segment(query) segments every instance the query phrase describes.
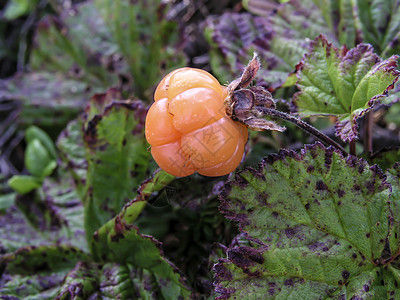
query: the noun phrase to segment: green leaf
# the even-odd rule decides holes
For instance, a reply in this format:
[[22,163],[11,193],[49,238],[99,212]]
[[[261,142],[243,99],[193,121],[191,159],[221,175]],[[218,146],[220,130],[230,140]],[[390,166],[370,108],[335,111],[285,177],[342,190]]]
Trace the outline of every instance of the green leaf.
[[55,299],[59,286],[63,281],[68,271],[66,269],[58,272],[47,272],[28,275],[21,275],[17,274],[11,275],[3,272],[2,282],[0,282],[0,294],[6,299],[17,299],[40,300],[50,300]]
[[34,140],[35,139],[39,140],[49,153],[52,159],[57,159],[57,155],[54,143],[45,131],[36,126],[32,125],[27,128],[25,132],[25,138],[28,144]]
[[15,201],[16,193],[7,193],[9,194],[0,195],[0,214],[4,213],[3,212],[9,208],[14,205]]
[[378,152],[373,154],[369,159],[371,165],[373,164],[377,164],[382,170],[386,170],[393,167],[395,163],[400,161],[400,148],[398,147],[392,147],[394,148],[386,149],[382,149],[382,150]]
[[[179,296],[188,297],[190,293],[183,281],[177,269],[167,260],[162,255],[160,248],[160,243],[150,236],[142,235],[138,232],[138,227],[127,224],[122,220],[117,218],[108,222],[96,232],[94,241],[97,245],[94,255],[103,260],[115,262],[122,264],[130,264],[137,268],[143,268],[151,272],[155,276],[155,280],[160,287],[162,295],[166,299],[177,299]],[[130,205],[130,207],[140,211],[146,202],[136,202]]]
[[37,3],[37,0],[9,0],[6,6],[4,13],[4,17],[8,20],[13,20],[22,16],[29,13],[30,11],[34,9]]
[[[110,299],[114,299],[120,297],[123,299],[135,298],[154,299],[152,295],[159,294],[159,288],[149,282],[140,282],[140,273],[143,273],[143,277],[149,276],[152,279],[152,275],[145,274],[149,272],[135,272],[135,270],[127,265],[121,265],[113,263],[108,263],[103,266],[102,274],[100,278],[101,285],[100,290],[102,297],[106,297]],[[139,287],[143,290],[139,292],[135,285],[135,281],[139,281],[140,283]],[[147,291],[143,292],[146,288],[146,284],[152,287],[152,291]]]
[[366,43],[371,43],[378,52],[387,57],[398,53],[398,43],[395,42],[400,36],[400,6],[398,0],[374,0],[367,3],[367,2],[361,0],[357,0],[358,12],[360,20],[361,30]]
[[[153,175],[152,177],[141,184],[138,190],[138,195],[129,203],[125,205],[121,211],[104,225],[97,230],[92,245],[92,252],[95,258],[100,259],[112,255],[112,253],[108,253],[102,242],[100,244],[98,240],[99,236],[103,238],[103,240],[118,240],[122,236],[118,231],[124,229],[120,226],[131,226],[130,224],[134,223],[147,204],[147,201],[150,197],[164,188],[176,178],[160,169],[158,169]],[[115,258],[112,259],[114,262]]]
[[114,101],[104,107],[104,111],[90,118],[92,109],[97,109],[96,105],[102,102],[106,95],[96,95],[91,102],[84,128],[84,137],[88,166],[86,182],[84,203],[85,209],[85,228],[89,241],[95,231],[118,213],[125,204],[135,197],[137,188],[147,175],[150,158],[150,154],[147,150],[148,145],[144,138],[143,129],[146,110],[142,103],[138,101]]
[[[67,245],[45,245],[36,247],[34,246],[23,247],[12,253],[1,256],[1,262],[6,264],[6,269],[8,273],[25,275],[34,274],[40,271],[59,271],[66,268],[72,268],[78,261],[87,259],[88,257],[86,253],[75,247]],[[64,259],[60,259],[61,256]]]
[[88,299],[98,288],[99,267],[97,264],[85,262],[78,262],[75,267],[71,270],[65,278],[63,283],[59,291],[58,291],[56,299]]
[[272,298],[279,297],[286,299],[312,299],[367,298],[380,299],[393,292],[394,299],[400,292],[393,287],[400,282],[386,269],[391,267],[397,269],[395,261],[397,254],[387,252],[388,247],[393,250],[399,246],[386,239],[393,225],[389,220],[398,219],[398,215],[391,211],[389,201],[390,185],[385,182],[385,175],[375,166],[371,167],[364,161],[350,156],[345,159],[332,148],[325,149],[320,143],[307,148],[299,155],[291,151],[282,151],[278,154],[269,156],[260,164],[258,169],[249,169],[237,174],[235,181],[230,182],[222,196],[221,210],[227,218],[238,222],[241,234],[227,251],[227,258],[221,259],[215,266],[215,289],[223,299],[244,297],[247,293],[255,296],[268,295]]
[[139,189],[139,193],[135,199],[123,208],[120,213],[100,228],[95,234],[92,246],[92,253],[97,260],[115,262],[121,264],[129,264],[136,268],[145,269],[154,277],[154,281],[159,287],[161,293],[165,299],[175,299],[179,296],[187,297],[190,293],[176,269],[171,263],[162,256],[161,247],[160,243],[151,236],[140,234],[137,226],[132,225],[147,204],[147,199],[154,193],[159,191],[170,183],[175,177],[161,170],[154,174],[152,178],[143,183]]
[[21,194],[25,194],[30,192],[35,189],[41,187],[42,183],[40,179],[34,176],[24,175],[14,175],[8,182],[9,186],[14,189],[17,193]]
[[300,91],[294,95],[293,101],[297,107],[299,113],[302,117],[317,115],[332,115],[337,117],[336,134],[344,141],[350,141],[356,139],[358,135],[356,120],[370,110],[378,101],[382,97],[386,96],[389,89],[392,89],[400,74],[397,70],[397,56],[381,61],[373,51],[370,45],[362,44],[348,51],[344,48],[338,49],[328,42],[324,36],[319,36],[313,43],[310,51],[298,66],[298,74],[299,80],[297,84]]
[[75,267],[66,277],[62,286],[57,294],[57,299],[88,299],[92,298],[109,299],[175,299],[170,297],[163,297],[160,286],[157,282],[155,277],[151,272],[144,269],[136,269],[128,264],[126,265],[114,263],[107,263],[100,265],[95,263],[79,262]]
[[34,139],[27,145],[25,155],[25,163],[26,167],[30,173],[37,177],[42,178],[50,175],[56,166],[55,161],[51,157],[49,153],[45,147],[38,139]]
[[[392,188],[391,199],[391,208],[395,217],[392,221],[393,225],[392,229],[389,235],[390,249],[391,253],[395,253],[398,254],[400,249],[399,250],[400,242],[400,221],[398,217],[400,213],[400,164],[397,162],[392,168],[387,170],[386,173],[387,177],[387,181],[391,184]],[[397,279],[400,279],[400,277],[397,276]]]
[[90,0],[73,6],[74,14],[61,8],[60,17],[48,16],[39,23],[35,38],[35,46],[32,52],[30,63],[34,71],[45,70],[51,72],[61,72],[71,78],[80,80],[93,90],[100,91],[117,85],[124,91],[150,101],[155,85],[167,71],[185,65],[185,60],[176,23],[168,20],[166,16],[169,6],[159,0],[133,2],[126,0]]
[[133,78],[133,84],[135,88],[135,94],[142,99],[151,98],[153,93],[151,89],[160,79],[162,74],[185,65],[185,58],[182,52],[182,46],[179,45],[179,30],[176,23],[171,21],[167,15],[169,11],[169,5],[160,0],[140,1],[133,3],[127,0],[96,0],[92,2],[99,11],[102,18],[110,31],[119,51],[126,60],[130,73]]

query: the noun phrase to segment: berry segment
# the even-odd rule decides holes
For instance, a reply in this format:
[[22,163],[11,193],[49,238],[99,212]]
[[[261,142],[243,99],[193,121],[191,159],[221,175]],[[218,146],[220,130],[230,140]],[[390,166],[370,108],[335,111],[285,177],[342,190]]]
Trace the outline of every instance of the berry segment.
[[190,175],[197,171],[200,174],[207,176],[220,176],[225,175],[235,170],[242,159],[248,135],[247,128],[243,125],[232,120],[226,113],[223,100],[227,97],[227,89],[221,85],[212,75],[205,71],[198,69],[185,67],[172,72],[162,79],[157,88],[154,97],[155,101],[150,108],[147,115],[145,132],[146,138],[151,146],[151,152],[158,165],[169,174],[180,177]]

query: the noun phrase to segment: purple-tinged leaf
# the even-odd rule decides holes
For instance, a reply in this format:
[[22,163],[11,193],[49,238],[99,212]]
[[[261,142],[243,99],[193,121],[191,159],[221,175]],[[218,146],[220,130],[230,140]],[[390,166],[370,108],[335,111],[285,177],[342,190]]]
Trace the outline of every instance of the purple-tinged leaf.
[[324,148],[320,143],[303,150],[301,154],[290,151],[282,151],[278,154],[269,156],[255,169],[248,169],[238,173],[235,180],[227,184],[226,189],[222,194],[220,209],[227,218],[239,223],[240,237],[245,240],[232,245],[227,251],[227,258],[221,260],[214,266],[215,278],[215,290],[219,295],[219,299],[239,298],[249,294],[260,297],[267,295],[272,298],[277,297],[287,298],[291,295],[301,299],[372,297],[378,299],[388,294],[399,295],[400,290],[391,288],[400,281],[389,268],[397,269],[396,265],[384,260],[388,242],[387,237],[392,228],[392,218],[399,218],[392,212],[389,202],[390,186],[385,180],[384,174],[375,166],[370,167],[365,161],[351,156],[344,158],[332,148]]
[[2,271],[2,276],[0,280],[0,295],[4,296],[4,299],[54,299],[59,288],[69,270],[79,261],[88,259],[88,255],[75,247],[64,245],[43,245],[39,246],[29,246],[23,247],[11,253],[0,256],[0,262],[4,268]]
[[258,73],[256,84],[260,85],[272,90],[282,85],[286,79],[307,49],[307,43],[303,40],[296,38],[289,38],[282,36],[275,32],[271,22],[261,17],[255,17],[249,14],[243,13],[239,14],[231,13],[226,13],[216,18],[208,18],[207,25],[206,34],[209,41],[213,46],[211,53],[211,65],[214,72],[222,83],[227,82],[240,74],[252,56],[254,51],[258,53],[261,63],[261,67]]
[[64,176],[60,174],[58,181],[47,177],[44,181],[42,186],[34,192],[23,195],[18,195],[16,201],[17,206],[21,210],[32,227],[41,232],[42,236],[46,239],[47,243],[60,243],[68,245],[72,245],[84,250],[87,248],[83,226],[83,206],[74,188],[73,182],[69,176]]
[[38,246],[41,245],[47,245],[51,243],[50,241],[39,235],[39,233],[33,229],[21,212],[16,206],[10,206],[4,213],[0,215],[0,252],[4,254],[6,253],[10,253],[22,247],[30,245]]
[[77,299],[78,297],[82,297],[86,299],[90,298],[99,288],[99,272],[100,266],[94,263],[84,262],[78,262],[74,268],[66,275],[63,283],[59,290],[55,299],[59,300],[66,299]]
[[[308,39],[313,38],[322,33],[328,36],[332,40],[336,40],[334,35],[322,17],[318,7],[311,1],[292,1],[290,5],[286,4],[277,5],[275,2],[264,0],[265,5],[274,9],[269,10],[261,4],[262,8],[258,11],[263,17],[259,17],[244,13],[226,13],[220,16],[207,19],[206,36],[213,48],[210,54],[212,69],[221,82],[227,82],[240,74],[254,51],[258,53],[261,63],[261,68],[258,75],[256,84],[263,86],[269,90],[273,90],[281,86],[287,81],[289,74],[294,71],[296,65],[307,50],[308,44]],[[252,7],[251,1],[247,1],[248,7]]]
[[82,109],[93,91],[90,89],[81,81],[68,78],[62,73],[55,74],[44,72],[39,72],[28,74],[18,74],[9,79],[0,80],[0,99],[18,100],[21,104],[19,121],[23,125],[37,124],[41,126],[63,126],[71,119],[75,117]]
[[60,285],[62,284],[64,278],[68,272],[68,270],[64,270],[57,272],[46,272],[29,275],[11,275],[7,273],[3,273],[0,282],[0,294],[3,299],[11,300],[30,299],[50,300],[55,298]]
[[370,45],[361,44],[350,50],[343,47],[339,49],[328,42],[324,36],[320,36],[312,42],[310,51],[306,54],[301,62],[297,67],[299,80],[297,85],[301,91],[294,95],[293,100],[301,116],[324,115],[337,116],[336,133],[343,141],[351,141],[357,139],[358,135],[356,120],[370,110],[380,99],[388,94],[388,90],[392,89],[400,74],[397,70],[397,55],[385,60],[380,60]]

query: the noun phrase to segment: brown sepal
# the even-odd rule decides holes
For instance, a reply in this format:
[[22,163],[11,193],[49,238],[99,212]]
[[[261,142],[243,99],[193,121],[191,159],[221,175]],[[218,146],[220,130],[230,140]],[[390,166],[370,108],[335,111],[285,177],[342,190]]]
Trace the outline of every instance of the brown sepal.
[[241,77],[231,82],[228,87],[229,94],[225,101],[227,115],[231,117],[235,121],[242,123],[252,130],[259,131],[269,130],[282,131],[286,129],[278,125],[274,122],[263,119],[264,114],[256,107],[275,109],[275,102],[272,97],[271,93],[262,87],[258,86],[253,86],[245,89],[254,79],[260,67],[260,65],[257,54],[255,53],[253,58],[245,68]]

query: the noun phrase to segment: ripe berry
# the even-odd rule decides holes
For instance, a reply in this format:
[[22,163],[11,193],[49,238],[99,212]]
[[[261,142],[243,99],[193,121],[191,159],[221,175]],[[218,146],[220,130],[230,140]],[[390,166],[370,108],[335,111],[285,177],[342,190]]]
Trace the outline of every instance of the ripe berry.
[[248,135],[247,128],[243,125],[234,121],[226,114],[224,100],[227,96],[227,89],[221,85],[212,75],[203,70],[191,68],[181,68],[170,73],[159,83],[154,96],[155,101],[149,110],[146,119],[146,128],[145,132],[147,140],[151,146],[151,151],[154,159],[162,169],[174,176],[187,176],[195,172],[208,176],[219,176],[227,174],[235,170],[242,159]]

